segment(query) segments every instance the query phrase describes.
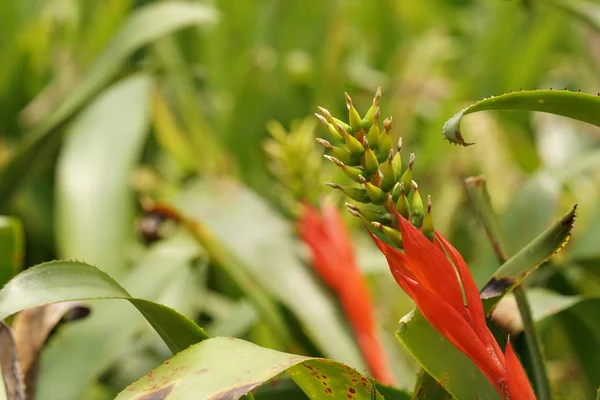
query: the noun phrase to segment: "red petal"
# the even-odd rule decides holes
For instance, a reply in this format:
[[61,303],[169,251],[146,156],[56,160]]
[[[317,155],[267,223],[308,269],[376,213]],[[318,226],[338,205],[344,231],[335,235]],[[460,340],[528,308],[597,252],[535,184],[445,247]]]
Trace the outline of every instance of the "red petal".
[[535,396],[529,381],[522,366],[514,352],[509,338],[508,344],[507,344],[505,357],[506,361],[506,379],[511,400],[536,400]]
[[504,370],[487,350],[485,345],[481,342],[471,327],[458,312],[440,297],[414,281],[406,280],[406,284],[411,287],[416,299],[415,300],[418,308],[429,323],[448,340],[475,363],[484,375],[497,387],[496,383],[504,378]]
[[485,319],[485,315],[482,302],[477,287],[468,267],[460,254],[437,230],[434,235],[438,242],[448,253],[453,262],[460,277],[467,302],[469,312],[474,330],[478,336],[486,346],[491,348],[498,358],[501,363],[504,364],[504,356],[495,339],[487,327]]
[[339,286],[341,276],[338,272],[340,262],[337,258],[335,249],[330,246],[329,238],[319,211],[310,205],[305,204],[302,217],[299,221],[300,235],[302,239],[309,248],[311,253],[311,261],[317,273],[326,284],[335,290]]
[[408,267],[415,275],[420,283],[433,292],[444,297],[451,306],[461,314],[465,314],[465,308],[461,289],[454,269],[443,252],[432,243],[404,218],[398,215]]
[[405,277],[410,279],[416,281],[415,275],[407,267],[406,255],[381,240],[370,231],[367,229],[368,232],[372,239],[386,258],[391,272],[396,281],[405,293],[414,300],[414,296],[410,287],[406,285]]

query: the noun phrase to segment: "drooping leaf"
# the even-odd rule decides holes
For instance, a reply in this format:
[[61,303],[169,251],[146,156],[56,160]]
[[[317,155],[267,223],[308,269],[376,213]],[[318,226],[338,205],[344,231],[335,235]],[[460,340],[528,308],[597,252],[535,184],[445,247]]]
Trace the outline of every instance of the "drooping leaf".
[[57,240],[61,258],[85,260],[112,274],[118,274],[126,267],[125,243],[130,239],[134,216],[134,201],[129,183],[130,174],[138,160],[148,132],[150,115],[149,105],[152,86],[152,79],[147,74],[137,74],[110,87],[75,118],[69,129],[58,161],[56,187]]
[[193,344],[208,338],[207,334],[191,320],[174,310],[162,305],[143,299],[131,297],[126,290],[104,272],[90,265],[79,262],[69,261],[56,261],[46,263],[27,269],[8,282],[0,291],[0,320],[26,309],[52,303],[75,300],[106,299],[126,299],[139,310],[161,337],[173,353],[179,352]]
[[85,104],[90,98],[107,84],[116,75],[126,59],[135,51],[151,42],[176,30],[195,24],[213,23],[217,18],[214,10],[202,4],[179,1],[171,1],[149,5],[132,14],[112,40],[108,47],[75,87],[68,97],[28,134],[10,162],[0,173],[0,209],[5,205],[23,180],[22,178],[35,160],[61,130],[55,129]]
[[545,112],[567,117],[600,126],[600,97],[578,92],[547,90],[535,90],[533,91],[523,91],[508,93],[497,96],[492,96],[475,103],[465,108],[451,118],[443,125],[442,132],[444,137],[452,143],[467,146],[473,144],[464,141],[460,127],[463,116],[479,111],[492,110],[521,110]]
[[[442,384],[444,389],[458,400],[476,398],[501,400],[500,395],[469,358],[461,352],[430,325],[417,309],[401,318],[399,329],[396,333],[397,338],[429,374]],[[466,386],[464,382],[470,382]]]
[[22,269],[24,238],[23,228],[21,223],[17,218],[0,216],[0,287],[3,285]]
[[[42,355],[38,385],[38,399],[43,400],[62,400],[66,398],[81,398],[91,383],[107,370],[135,345],[135,336],[145,324],[144,319],[135,307],[125,304],[120,300],[105,300],[90,302],[92,313],[86,320],[62,326],[45,346]],[[188,268],[192,261],[201,255],[198,246],[189,238],[181,234],[172,238],[155,243],[142,255],[135,267],[120,280],[123,287],[135,297],[158,301],[165,290],[182,269]],[[70,385],[63,385],[64,381],[69,381]]]
[[0,384],[3,386],[0,390],[0,398],[3,400],[25,400],[25,384],[22,371],[17,352],[15,339],[11,329],[6,323],[0,322],[0,369],[2,374],[2,378]]
[[374,392],[370,381],[355,370],[332,360],[313,358],[284,353],[264,348],[242,340],[228,337],[219,337],[206,340],[178,354],[120,393],[116,400],[139,400],[148,398],[173,399],[183,400],[190,399],[237,399],[286,370],[310,399],[370,400],[384,398],[378,392]]

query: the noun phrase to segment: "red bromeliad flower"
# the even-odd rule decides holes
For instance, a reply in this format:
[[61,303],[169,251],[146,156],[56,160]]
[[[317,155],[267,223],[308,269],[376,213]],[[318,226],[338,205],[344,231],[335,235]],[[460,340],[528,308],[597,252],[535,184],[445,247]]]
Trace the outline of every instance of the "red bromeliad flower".
[[[525,373],[509,342],[504,355],[486,324],[484,309],[476,285],[464,260],[455,248],[440,234],[436,232],[433,244],[405,219],[398,215],[403,242],[404,252],[395,249],[371,234],[373,239],[386,258],[393,276],[402,289],[409,295],[428,322],[449,341],[472,360],[505,400],[535,400],[535,396]],[[451,264],[445,252],[450,256]],[[463,289],[466,304],[463,299]]]
[[343,309],[353,329],[357,342],[373,376],[378,380],[387,384],[394,384],[394,378],[385,358],[383,350],[376,333],[374,313],[367,286],[356,263],[353,247],[348,233],[345,228],[338,210],[332,203],[324,202],[321,213],[312,206],[305,204],[303,215],[300,221],[300,234],[302,239],[308,246],[311,252],[312,263],[318,275],[336,294]]

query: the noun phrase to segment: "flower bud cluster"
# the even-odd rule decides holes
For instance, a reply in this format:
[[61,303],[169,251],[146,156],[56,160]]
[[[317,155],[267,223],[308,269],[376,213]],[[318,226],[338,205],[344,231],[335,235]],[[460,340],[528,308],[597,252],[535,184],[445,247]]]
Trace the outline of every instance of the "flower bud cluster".
[[316,138],[317,142],[324,146],[327,153],[324,157],[335,165],[357,185],[351,186],[343,186],[327,181],[327,185],[342,192],[348,197],[358,204],[346,203],[349,211],[352,215],[362,218],[387,236],[391,243],[402,248],[402,239],[399,230],[398,215],[407,219],[418,228],[432,241],[434,233],[433,219],[431,211],[431,199],[429,195],[425,207],[417,184],[413,179],[413,167],[415,163],[415,156],[412,152],[404,169],[402,161],[402,137],[393,147],[392,136],[393,121],[391,117],[386,118],[380,123],[380,110],[381,90],[378,88],[371,106],[362,118],[356,109],[350,96],[346,93],[346,102],[349,114],[347,123],[335,117],[325,108],[317,107],[320,113],[314,114],[326,126],[331,140]]

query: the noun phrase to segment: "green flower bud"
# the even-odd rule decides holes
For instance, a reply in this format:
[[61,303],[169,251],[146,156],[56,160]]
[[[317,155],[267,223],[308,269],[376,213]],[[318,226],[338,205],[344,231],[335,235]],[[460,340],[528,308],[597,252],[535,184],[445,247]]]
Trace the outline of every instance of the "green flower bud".
[[392,145],[391,131],[392,123],[392,119],[393,118],[389,117],[384,120],[383,124],[384,128],[379,137],[379,144],[378,148],[379,152],[378,154],[380,162],[383,162],[387,158]]
[[354,108],[351,97],[346,92],[345,94],[347,107],[349,111],[349,119],[350,125],[352,128],[353,132],[359,132],[361,129],[361,119],[360,115],[356,109]]
[[387,199],[387,194],[378,187],[367,181],[363,176],[362,182],[369,197],[374,204],[384,204]]
[[372,174],[378,171],[379,163],[377,159],[377,157],[373,151],[370,147],[367,147],[364,155],[365,169],[368,172]]
[[396,172],[394,168],[392,163],[394,155],[393,151],[390,149],[388,160],[380,165],[379,169],[382,175],[380,187],[383,191],[388,192],[392,189],[397,182]]
[[331,143],[324,139],[320,138],[316,138],[316,141],[325,147],[329,151],[330,151],[333,156],[342,162],[346,164],[352,165],[355,163],[351,162],[355,159],[350,152],[344,149],[331,145]]
[[392,190],[391,195],[392,193],[392,200],[395,205],[397,203],[400,196],[401,188],[401,184],[398,182],[397,182]]
[[379,131],[378,121],[380,117],[380,110],[378,107],[377,109],[374,116],[374,121],[372,125],[370,127],[366,136],[369,142],[371,147],[376,150],[378,149],[379,137],[380,132]]
[[382,231],[391,242],[396,246],[400,248],[402,248],[402,237],[400,232],[390,227],[389,227],[377,222],[372,222],[371,224],[376,228]]
[[400,186],[400,194],[396,204],[396,209],[399,214],[403,217],[407,219],[409,218],[410,212],[410,207],[408,201],[408,199],[405,192],[405,187],[404,183],[400,183],[399,188]]
[[338,190],[342,192],[351,199],[361,203],[371,203],[371,200],[367,193],[366,189],[345,186],[341,186],[330,182],[325,182],[326,185]]
[[344,138],[343,137],[336,129],[333,124],[329,123],[326,119],[326,118],[319,114],[315,113],[315,115],[327,128],[331,136],[338,141],[343,142],[344,142]]
[[402,138],[399,138],[399,139],[396,150],[397,150],[394,156],[392,163],[393,167],[396,172],[396,176],[399,177],[401,176],[402,168],[401,152],[402,146]]
[[361,183],[361,177],[363,180],[364,169],[361,167],[356,167],[348,166],[343,163],[339,160],[334,157],[328,155],[324,155],[325,158],[330,161],[337,165],[348,177],[358,183]]
[[370,107],[362,121],[362,125],[363,129],[367,130],[371,126],[372,126],[375,120],[375,115],[379,107],[378,106],[381,99],[381,89],[379,86],[374,97],[372,106]]
[[358,155],[364,154],[365,150],[364,146],[360,142],[360,141],[353,136],[346,132],[342,126],[339,123],[336,127],[338,131],[344,138],[346,144],[351,153]]
[[423,220],[422,232],[424,236],[426,236],[429,240],[433,242],[434,238],[434,223],[432,214],[431,210],[432,206],[432,201],[431,196],[428,196],[427,201],[427,210]]
[[349,132],[353,131],[352,130],[351,126],[340,120],[332,116],[330,112],[326,109],[322,107],[317,107],[317,108],[326,119],[326,120],[330,122],[334,127],[339,124],[343,127],[345,131]]
[[385,225],[391,225],[392,221],[392,216],[380,207],[367,204],[367,205],[358,206],[350,203],[345,203],[346,207],[350,210],[352,210],[360,214],[366,221],[371,222],[377,222],[381,223]]
[[413,180],[413,190],[414,190],[411,207],[410,220],[411,224],[418,228],[422,226],[425,213],[425,209],[423,203],[423,202],[418,189],[418,185]]
[[413,165],[415,161],[415,157],[414,153],[411,153],[409,160],[408,168],[404,173],[400,181],[403,183],[406,191],[407,196],[410,192],[410,188],[412,187]]

